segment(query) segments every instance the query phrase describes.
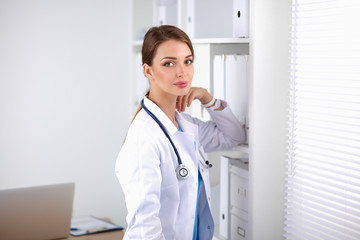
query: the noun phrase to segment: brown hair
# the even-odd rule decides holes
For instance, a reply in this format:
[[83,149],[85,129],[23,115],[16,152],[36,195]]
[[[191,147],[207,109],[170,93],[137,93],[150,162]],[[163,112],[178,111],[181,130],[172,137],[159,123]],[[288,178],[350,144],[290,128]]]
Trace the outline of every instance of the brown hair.
[[[147,64],[151,66],[157,50],[160,44],[166,41],[171,40],[177,40],[185,43],[188,45],[194,60],[194,52],[192,43],[190,39],[186,33],[182,30],[177,27],[170,25],[163,25],[159,26],[150,28],[145,35],[142,47],[142,64]],[[132,121],[133,121],[138,113],[142,109],[141,104],[136,112]],[[146,95],[150,94],[148,92]]]
[[190,49],[192,55],[194,60],[194,52],[191,40],[185,32],[178,28],[174,26],[168,25],[163,25],[156,27],[151,27],[145,35],[142,48],[142,63],[151,66],[153,59],[160,44],[168,40],[177,40],[186,43]]

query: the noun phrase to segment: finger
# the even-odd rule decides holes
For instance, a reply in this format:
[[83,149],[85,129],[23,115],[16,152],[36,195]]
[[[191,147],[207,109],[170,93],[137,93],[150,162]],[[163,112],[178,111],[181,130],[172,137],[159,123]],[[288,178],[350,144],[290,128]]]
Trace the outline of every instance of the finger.
[[187,105],[189,93],[187,94],[183,96],[182,95],[181,107],[181,111],[184,112]]
[[190,107],[191,103],[195,100],[197,95],[197,91],[196,90],[194,91],[195,90],[191,91],[191,92],[188,97],[187,102],[187,107]]
[[188,107],[190,107],[191,103],[195,100],[200,98],[202,96],[202,92],[200,88],[193,88],[188,98]]
[[182,100],[182,96],[178,96],[176,102],[176,109],[181,112],[181,106]]
[[178,107],[178,111],[183,112],[185,109],[185,104],[187,103],[183,103],[187,101],[186,100],[185,96],[180,96],[182,97],[179,97]]

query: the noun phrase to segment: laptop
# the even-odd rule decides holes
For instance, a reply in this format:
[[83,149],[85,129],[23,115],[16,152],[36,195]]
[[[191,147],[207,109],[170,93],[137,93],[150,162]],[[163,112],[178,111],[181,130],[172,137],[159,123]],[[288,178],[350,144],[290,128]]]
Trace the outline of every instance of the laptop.
[[66,238],[69,236],[71,222],[75,183],[62,183],[51,185],[3,190],[0,190],[0,239],[13,240],[40,240]]

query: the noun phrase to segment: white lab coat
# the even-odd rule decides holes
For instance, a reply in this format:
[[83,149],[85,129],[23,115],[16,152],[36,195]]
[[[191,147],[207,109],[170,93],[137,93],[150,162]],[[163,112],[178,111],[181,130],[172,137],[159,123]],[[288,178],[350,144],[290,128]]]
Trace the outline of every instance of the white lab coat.
[[145,98],[144,104],[165,126],[181,157],[183,164],[187,166],[191,175],[185,180],[178,180],[175,171],[178,165],[177,157],[169,141],[159,126],[144,109],[140,111],[130,126],[126,139],[117,159],[116,166],[116,174],[124,192],[128,213],[126,220],[128,224],[124,239],[172,239],[191,240],[193,235],[198,187],[198,170],[200,170],[204,183],[200,193],[198,206],[200,239],[211,239],[214,231],[214,225],[210,209],[210,189],[209,172],[202,155],[207,158],[206,152],[229,148],[245,141],[245,134],[243,128],[227,106],[226,102],[222,101],[222,105],[226,108],[221,111],[209,111],[212,121],[204,122],[184,114],[176,113],[176,117],[183,131],[179,131],[161,109],[149,99]]

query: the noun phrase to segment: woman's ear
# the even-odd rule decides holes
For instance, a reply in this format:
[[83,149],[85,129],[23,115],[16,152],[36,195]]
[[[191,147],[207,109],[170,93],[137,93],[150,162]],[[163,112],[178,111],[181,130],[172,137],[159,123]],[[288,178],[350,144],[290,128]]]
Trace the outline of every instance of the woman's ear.
[[150,80],[152,77],[152,71],[151,67],[147,64],[145,64],[147,63],[143,64],[143,71],[145,76]]

